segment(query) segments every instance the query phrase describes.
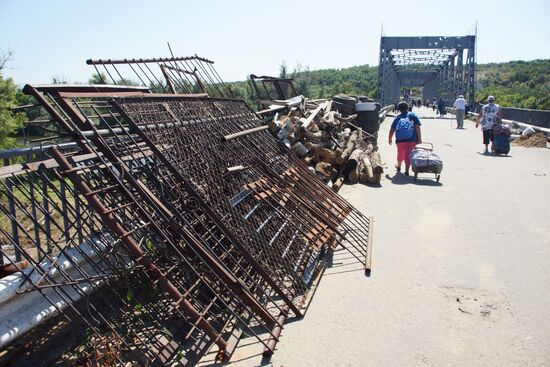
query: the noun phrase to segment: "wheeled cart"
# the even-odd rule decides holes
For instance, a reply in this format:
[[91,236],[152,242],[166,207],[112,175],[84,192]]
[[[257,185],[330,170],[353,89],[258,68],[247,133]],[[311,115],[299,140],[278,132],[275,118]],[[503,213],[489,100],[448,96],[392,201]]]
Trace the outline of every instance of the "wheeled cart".
[[433,143],[423,143],[419,144],[416,144],[415,149],[410,153],[411,167],[414,174],[414,178],[416,182],[419,173],[430,173],[435,175],[436,182],[440,182],[440,175],[442,171],[443,167],[443,163],[441,159],[433,150]]

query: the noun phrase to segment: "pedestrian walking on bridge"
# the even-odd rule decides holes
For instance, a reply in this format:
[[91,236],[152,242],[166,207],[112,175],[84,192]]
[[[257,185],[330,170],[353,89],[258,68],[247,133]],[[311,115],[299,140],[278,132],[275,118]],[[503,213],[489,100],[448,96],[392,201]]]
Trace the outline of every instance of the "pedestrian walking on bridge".
[[[499,105],[495,103],[495,96],[489,96],[487,100],[489,102],[483,106],[480,113],[477,118],[476,123],[476,129],[480,124],[482,125],[483,139],[483,144],[485,145],[485,149],[484,154],[489,154],[488,148],[489,142],[494,142],[493,131],[493,125],[499,124],[502,119],[502,110]],[[490,150],[494,152],[493,145]]]
[[463,96],[464,95],[459,95],[459,96],[455,101],[453,105],[455,109],[455,113],[457,121],[457,129],[463,129],[464,119],[465,117],[466,101]]
[[444,116],[446,113],[446,107],[445,102],[442,97],[441,97],[438,103],[438,111],[440,116]]
[[422,143],[420,127],[421,123],[417,115],[409,111],[409,107],[407,102],[403,101],[398,104],[398,107],[400,114],[396,116],[391,126],[388,138],[389,145],[391,145],[393,136],[395,134],[397,149],[397,161],[396,168],[398,172],[401,172],[401,167],[404,160],[405,163],[405,175],[409,176],[410,160],[410,152],[415,149],[415,145]]

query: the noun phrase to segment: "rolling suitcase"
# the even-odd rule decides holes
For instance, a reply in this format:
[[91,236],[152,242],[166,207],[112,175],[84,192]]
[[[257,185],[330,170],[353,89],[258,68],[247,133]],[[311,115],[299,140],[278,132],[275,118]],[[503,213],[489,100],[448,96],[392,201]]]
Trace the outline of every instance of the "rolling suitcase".
[[511,133],[509,127],[505,125],[501,124],[495,124],[493,127],[493,149],[495,154],[500,154],[507,155],[510,150],[510,137]]

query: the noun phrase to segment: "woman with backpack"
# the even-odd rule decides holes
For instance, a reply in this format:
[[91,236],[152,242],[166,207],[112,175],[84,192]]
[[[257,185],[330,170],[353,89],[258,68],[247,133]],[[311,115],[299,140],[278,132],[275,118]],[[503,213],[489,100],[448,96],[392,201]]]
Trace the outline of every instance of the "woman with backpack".
[[398,172],[401,172],[401,166],[403,161],[405,161],[405,175],[409,176],[410,158],[410,152],[415,149],[415,145],[422,143],[421,134],[421,123],[416,114],[408,111],[408,103],[403,101],[398,104],[398,107],[400,114],[396,116],[391,126],[388,138],[388,142],[391,146],[393,135],[395,134],[397,149],[397,161],[396,168]]

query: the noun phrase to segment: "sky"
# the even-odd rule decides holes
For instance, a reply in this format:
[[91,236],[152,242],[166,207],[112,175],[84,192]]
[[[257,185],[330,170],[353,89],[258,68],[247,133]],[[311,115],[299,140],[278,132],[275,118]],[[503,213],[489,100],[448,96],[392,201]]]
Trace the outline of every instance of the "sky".
[[542,0],[460,1],[383,1],[288,0],[268,1],[237,0],[229,1],[197,0],[193,1],[159,0],[154,1],[128,0],[41,0],[0,0],[0,52],[13,51],[14,58],[3,76],[12,77],[19,86],[28,83],[51,83],[53,76],[72,82],[86,82],[93,73],[92,67],[85,64],[86,59],[169,57],[168,41],[175,56],[190,56],[195,54],[215,61],[215,68],[225,81],[245,80],[248,74],[265,75],[278,75],[281,62],[285,62],[291,70],[298,65],[312,69],[341,68],[364,64],[377,65],[381,31],[387,36],[460,36],[474,34],[477,21],[477,62],[481,63],[550,58],[550,30],[546,3]]

